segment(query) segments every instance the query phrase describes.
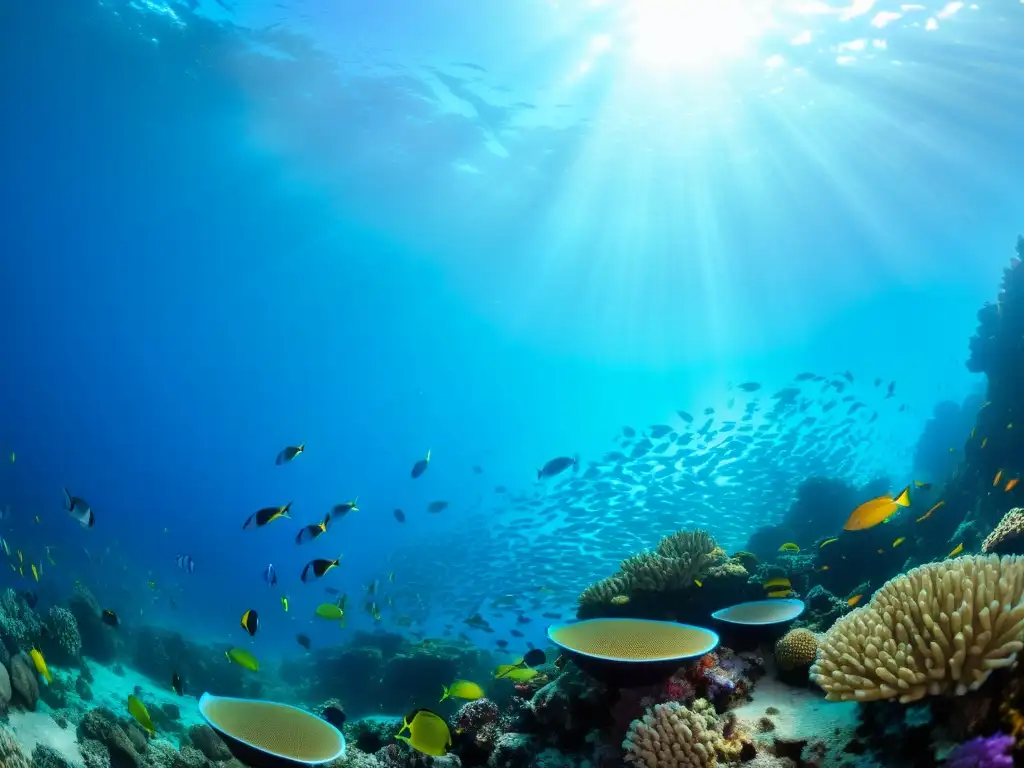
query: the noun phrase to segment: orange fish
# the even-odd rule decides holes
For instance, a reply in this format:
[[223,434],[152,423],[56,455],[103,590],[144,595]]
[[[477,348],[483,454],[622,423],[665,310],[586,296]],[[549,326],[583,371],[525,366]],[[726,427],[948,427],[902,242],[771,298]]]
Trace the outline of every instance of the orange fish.
[[846,601],[848,606],[852,607],[856,606],[858,602],[862,599],[863,595],[862,594],[858,594],[851,597]]
[[933,512],[937,510],[945,504],[945,501],[939,501],[921,517],[916,519],[916,522],[920,523],[932,515]]
[[1012,478],[1007,482],[1003,492],[1008,492],[1012,490],[1019,482],[1019,478]]
[[1002,470],[999,470],[995,476],[995,477],[993,481],[993,487],[997,486],[999,483],[1002,476]]
[[857,507],[850,516],[844,526],[844,530],[851,531],[868,529],[883,522],[893,515],[901,507],[910,507],[909,485],[895,497],[887,495],[881,496],[870,500]]

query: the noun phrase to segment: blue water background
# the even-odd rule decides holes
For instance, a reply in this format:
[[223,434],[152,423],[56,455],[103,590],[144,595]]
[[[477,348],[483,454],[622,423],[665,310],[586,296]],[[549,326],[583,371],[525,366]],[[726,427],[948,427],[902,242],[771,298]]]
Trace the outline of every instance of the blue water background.
[[[565,453],[598,458],[622,424],[663,423],[674,411],[722,404],[728,383],[754,379],[778,387],[801,370],[895,379],[908,413],[886,415],[885,440],[858,448],[904,479],[913,445],[934,402],[961,398],[979,384],[963,367],[976,309],[994,297],[1022,211],[1022,6],[1007,1],[964,10],[931,32],[910,23],[880,30],[866,17],[815,20],[816,42],[792,55],[803,73],[773,82],[749,68],[715,76],[639,75],[615,54],[595,64],[588,78],[571,78],[593,37],[614,28],[614,17],[567,3],[240,3],[233,8],[83,0],[33,0],[0,9],[3,224],[0,229],[0,446],[18,457],[0,468],[0,504],[13,508],[2,535],[37,563],[53,548],[38,590],[56,600],[80,577],[127,620],[182,624],[199,638],[239,640],[238,617],[249,607],[265,615],[260,648],[289,653],[323,592],[297,582],[307,556],[346,555],[336,585],[354,595],[399,563],[396,585],[411,572],[437,632],[457,595],[472,601],[498,583],[520,590],[515,569],[485,577],[488,562],[507,563],[495,484],[528,491],[542,462]],[[332,504],[356,496],[362,507],[317,544],[298,549],[291,540],[298,523],[316,522]],[[293,501],[296,524],[242,532],[241,524],[256,508]],[[90,500],[99,520],[85,532],[60,509],[63,486]],[[836,44],[859,38],[889,41],[848,67],[837,63]],[[309,451],[288,467],[272,465],[282,446],[304,440]],[[557,585],[568,597],[597,576],[581,561],[578,583]],[[408,469],[429,448],[435,460],[415,484]],[[272,591],[259,577],[271,561],[282,582]],[[175,569],[181,552],[195,558],[194,575]],[[427,501],[449,499],[444,515],[425,514]],[[276,599],[283,593],[293,601],[286,619]],[[405,527],[391,517],[396,506],[409,514]],[[31,587],[11,573],[0,584]]]

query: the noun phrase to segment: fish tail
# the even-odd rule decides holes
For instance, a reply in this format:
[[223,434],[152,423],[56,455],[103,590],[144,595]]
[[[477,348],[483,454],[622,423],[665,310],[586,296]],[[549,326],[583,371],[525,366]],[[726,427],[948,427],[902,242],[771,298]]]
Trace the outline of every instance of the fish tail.
[[543,471],[542,469],[538,469],[537,472],[537,478],[539,481],[542,477]]
[[442,685],[442,688],[443,694],[441,698],[439,703],[442,702],[448,698],[450,694],[449,690],[446,686]]

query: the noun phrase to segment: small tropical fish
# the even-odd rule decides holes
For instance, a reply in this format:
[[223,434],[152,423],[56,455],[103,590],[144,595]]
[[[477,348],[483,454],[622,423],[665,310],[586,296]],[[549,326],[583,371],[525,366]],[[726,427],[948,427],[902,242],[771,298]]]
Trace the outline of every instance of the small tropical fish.
[[311,640],[307,635],[303,634],[296,634],[296,640],[300,646],[309,651],[311,647]]
[[302,528],[295,537],[296,544],[301,544],[314,541],[327,531],[330,516],[318,524],[309,525]]
[[281,450],[277,456],[275,462],[276,465],[282,465],[292,461],[294,459],[299,455],[304,452],[304,443],[297,446],[288,446]]
[[427,511],[431,513],[437,513],[441,512],[449,506],[449,502],[442,500],[436,500],[428,504]]
[[104,609],[101,614],[101,621],[105,624],[112,627],[118,627],[120,622],[116,613],[112,610],[108,609]]
[[250,609],[243,614],[240,621],[241,626],[252,636],[253,636],[257,633],[259,624],[257,611]]
[[998,486],[1000,481],[1002,477],[1002,470],[999,470],[996,474],[992,483],[993,487]]
[[983,448],[982,449],[986,447],[988,441],[988,437],[984,437],[979,448]]
[[128,712],[142,727],[151,736],[155,736],[155,729],[151,718],[146,707],[140,699],[133,695],[129,695],[127,705]]
[[829,544],[837,542],[839,540],[838,537],[832,537],[827,539],[826,539],[819,545],[819,549],[824,547]]
[[537,470],[537,479],[540,480],[555,477],[571,467],[576,471],[579,465],[579,455],[571,457],[558,457],[550,460],[543,465],[543,467]]
[[791,588],[791,582],[788,578],[782,577],[776,577],[763,582],[762,586],[766,589],[771,589],[780,587]]
[[275,586],[277,582],[277,576],[275,566],[269,563],[263,573],[263,580],[271,586]]
[[946,557],[952,557],[958,555],[962,552],[964,548],[963,543],[959,543]]
[[37,583],[39,580],[39,572],[35,564],[31,564],[31,571],[34,578]]
[[45,681],[48,684],[52,683],[52,676],[48,668],[45,660],[41,652],[37,649],[32,649],[30,652],[30,656],[37,672]]
[[620,594],[612,597],[610,601],[612,605],[624,605],[630,602],[630,597],[626,595]]
[[181,679],[176,671],[172,673],[171,683],[171,687],[174,692],[179,696],[183,695],[183,684]]
[[328,518],[333,519],[343,517],[351,511],[359,511],[358,503],[358,497],[350,501],[337,504],[333,507]]
[[305,583],[321,578],[328,572],[335,567],[339,566],[341,557],[335,559],[315,559],[306,564],[301,573],[301,580]]
[[269,507],[261,509],[249,516],[243,525],[243,529],[247,529],[253,527],[262,527],[280,518],[290,518],[290,514],[291,501],[285,505],[277,507]]
[[[451,735],[447,724],[441,716],[427,709],[419,709],[411,713],[404,718],[402,728],[394,738],[404,741],[417,751],[427,755],[440,757],[445,755],[451,746]],[[408,736],[403,735],[406,731],[410,732]]]
[[340,620],[344,618],[344,612],[342,608],[335,604],[331,603],[325,603],[318,606],[315,611],[316,615],[327,620]]
[[1007,482],[1003,492],[1008,492],[1012,490],[1019,482],[1019,478],[1012,478]]
[[64,489],[64,508],[82,527],[91,528],[95,525],[95,516],[89,504],[83,498],[72,496],[66,487]]
[[528,682],[538,676],[539,672],[535,669],[523,665],[522,660],[514,664],[499,665],[495,670],[494,679],[507,679],[516,682]]
[[702,581],[698,579],[694,579],[694,584],[699,588],[703,587],[703,583]]
[[245,650],[237,648],[233,648],[225,652],[225,654],[229,661],[233,662],[246,669],[255,672],[259,670],[259,662],[252,654]]
[[406,519],[405,513],[400,509],[394,509],[393,514],[394,518],[400,523],[404,523]]
[[887,495],[880,496],[863,503],[853,511],[844,526],[844,530],[851,531],[868,529],[883,522],[893,515],[901,507],[910,507],[909,485],[895,497]]
[[914,483],[915,487],[922,490],[929,490],[932,485],[930,482],[915,480]]
[[395,575],[394,571],[390,571],[392,572],[389,572],[387,577],[389,582],[394,583],[395,579]]
[[416,479],[423,475],[429,465],[431,458],[431,452],[428,448],[425,458],[416,461],[413,466],[411,472],[411,478]]
[[288,612],[289,608],[289,600],[287,596],[282,596],[280,599],[284,612]]
[[905,541],[905,537],[901,536],[894,540],[895,541],[891,544],[893,548],[897,547]]
[[862,594],[857,594],[847,599],[846,604],[851,607],[855,606],[859,603],[863,596]]
[[826,564],[819,568],[819,572],[824,572],[829,570],[830,566]]
[[921,517],[916,519],[916,522],[919,523],[925,520],[932,515],[931,514],[946,504],[944,500],[938,502]]
[[798,545],[792,542],[787,542],[783,544],[778,548],[778,552],[786,552],[797,553],[801,551]]
[[442,686],[443,694],[440,700],[442,702],[449,698],[456,698],[470,701],[482,698],[486,695],[482,687],[475,683],[467,680],[454,680],[450,686]]
[[176,559],[176,563],[178,568],[189,574],[194,573],[194,562],[190,555],[186,554],[181,554]]

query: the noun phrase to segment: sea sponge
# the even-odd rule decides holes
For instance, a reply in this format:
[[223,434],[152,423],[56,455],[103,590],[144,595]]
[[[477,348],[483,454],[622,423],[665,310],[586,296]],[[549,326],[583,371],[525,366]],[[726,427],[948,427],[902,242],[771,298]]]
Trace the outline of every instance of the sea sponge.
[[774,652],[776,663],[781,670],[788,671],[810,666],[815,660],[818,647],[818,635],[812,631],[804,628],[797,628],[791,630],[776,642]]
[[994,669],[1011,666],[1024,646],[1024,557],[977,555],[926,564],[888,581],[867,604],[839,619],[820,640],[816,660],[810,671],[810,678],[827,692],[826,699],[866,701],[897,698],[902,704],[950,692],[961,695],[982,685]]
[[82,643],[77,622],[73,614],[66,608],[59,606],[52,606],[49,612],[47,622],[48,627],[52,635],[56,637],[61,649],[70,659],[78,659],[81,653]]
[[649,708],[643,718],[633,721],[622,745],[625,752],[624,763],[641,768],[705,768],[717,765],[716,743],[721,737],[713,728],[709,728],[706,715],[675,702],[670,702]]
[[1000,554],[1024,554],[1024,512],[1024,508],[1018,507],[1008,511],[984,540],[981,546],[982,552]]
[[608,603],[616,595],[628,595],[636,591],[659,591],[686,588],[714,562],[716,552],[723,552],[717,548],[715,541],[705,530],[679,531],[661,538],[655,551],[645,551],[634,555],[621,562],[619,572],[587,587],[579,597],[580,604]]

